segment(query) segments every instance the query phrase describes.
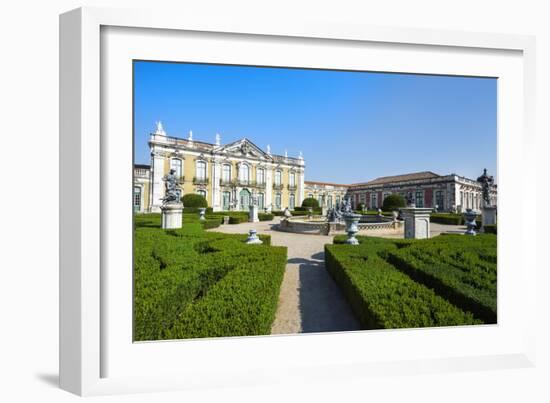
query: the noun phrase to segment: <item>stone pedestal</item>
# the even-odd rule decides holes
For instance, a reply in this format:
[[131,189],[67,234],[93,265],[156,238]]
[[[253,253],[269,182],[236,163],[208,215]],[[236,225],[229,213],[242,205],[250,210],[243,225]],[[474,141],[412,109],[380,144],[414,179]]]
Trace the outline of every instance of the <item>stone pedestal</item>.
[[322,210],[321,215],[324,217],[328,216],[327,215],[328,210],[326,206],[322,206]]
[[430,237],[430,215],[433,209],[429,208],[424,208],[408,207],[401,210],[405,225],[404,232],[404,239],[425,239]]
[[179,203],[169,203],[161,206],[162,220],[162,229],[178,229],[182,227],[182,220],[183,204]]
[[497,216],[496,214],[497,210],[496,206],[486,206],[482,208],[482,228],[486,225],[496,225],[497,223]]
[[249,230],[249,236],[247,239],[246,243],[249,244],[261,244],[263,243],[259,238],[257,235],[257,231],[253,229]]
[[224,225],[228,225],[229,224],[230,216],[223,216],[223,223]]
[[258,206],[256,205],[250,205],[249,208],[249,222],[259,222],[258,215]]

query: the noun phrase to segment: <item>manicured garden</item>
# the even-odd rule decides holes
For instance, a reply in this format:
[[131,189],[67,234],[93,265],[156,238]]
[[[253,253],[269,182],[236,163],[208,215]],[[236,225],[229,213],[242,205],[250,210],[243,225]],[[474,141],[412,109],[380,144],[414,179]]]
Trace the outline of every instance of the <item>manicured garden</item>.
[[443,235],[427,240],[403,240],[366,237],[357,237],[361,245],[355,246],[343,244],[345,237],[336,237],[333,245],[326,245],[325,252],[327,269],[340,287],[362,325],[366,329],[464,325],[496,323],[496,292],[497,262],[496,236],[492,234],[481,234],[475,237],[460,235]]
[[161,230],[159,214],[136,215],[134,237],[134,337],[136,341],[188,338],[269,334],[276,311],[280,287],[288,254],[285,247],[272,247],[268,236],[260,235],[264,245],[245,245],[246,235],[234,235],[203,231],[204,229],[220,225],[222,215],[208,214],[205,221],[199,223],[198,214],[184,214],[182,229],[173,230]]

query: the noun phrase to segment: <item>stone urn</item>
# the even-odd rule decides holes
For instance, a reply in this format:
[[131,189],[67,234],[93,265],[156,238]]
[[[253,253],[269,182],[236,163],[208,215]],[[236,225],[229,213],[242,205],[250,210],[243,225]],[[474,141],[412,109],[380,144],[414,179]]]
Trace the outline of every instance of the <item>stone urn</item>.
[[257,235],[257,231],[254,229],[250,229],[249,231],[249,235],[246,241],[246,244],[261,244],[263,243],[259,237]]
[[205,220],[205,216],[206,208],[199,208],[199,213],[200,217],[199,219],[200,221],[204,221]]
[[467,235],[476,235],[475,228],[476,228],[476,224],[475,220],[477,216],[477,214],[474,210],[470,209],[466,209],[466,212],[462,215],[464,215],[465,223],[467,227],[467,229],[465,233]]
[[354,237],[358,231],[358,224],[360,220],[361,216],[360,214],[351,213],[347,213],[343,215],[346,225],[346,230],[348,237],[345,243],[352,245],[358,245],[359,241]]

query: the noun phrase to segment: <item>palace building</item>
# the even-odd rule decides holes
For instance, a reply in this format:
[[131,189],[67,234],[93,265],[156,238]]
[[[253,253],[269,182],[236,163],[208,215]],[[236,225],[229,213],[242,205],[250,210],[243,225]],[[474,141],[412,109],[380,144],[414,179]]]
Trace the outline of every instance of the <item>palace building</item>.
[[159,212],[164,194],[164,183],[163,178],[172,168],[178,178],[181,194],[196,193],[204,196],[214,211],[237,210],[247,211],[254,198],[260,209],[273,210],[281,210],[288,207],[292,210],[301,204],[304,197],[304,184],[305,162],[303,156],[293,157],[272,154],[269,145],[265,152],[246,138],[227,144],[221,144],[221,137],[217,135],[214,143],[193,140],[191,131],[187,139],[168,136],[159,121],[156,131],[150,135],[149,145],[151,153],[151,166],[136,165],[134,171],[134,210],[141,212]]
[[[411,197],[417,207],[424,207],[433,208],[441,212],[451,211],[456,212],[462,212],[469,208],[479,210],[482,206],[482,188],[480,183],[475,180],[466,178],[455,174],[439,175],[429,171],[382,177],[363,183],[351,184],[348,190],[354,206],[364,205],[368,208],[375,209],[382,207],[384,198],[393,193],[398,193],[407,199]],[[497,205],[497,186],[493,185],[490,192],[491,205]]]
[[306,197],[311,197],[317,199],[320,206],[324,205],[330,208],[340,204],[344,199],[348,191],[349,185],[322,182],[310,181],[305,181],[305,191]]
[[[269,145],[265,152],[246,138],[222,145],[220,136],[216,135],[214,143],[193,140],[191,131],[187,139],[168,136],[159,121],[156,131],[150,135],[151,165],[135,164],[134,169],[134,188],[133,203],[135,212],[159,212],[164,194],[164,177],[172,168],[179,179],[180,194],[195,193],[203,195],[214,211],[247,211],[254,198],[261,210],[272,211],[282,210],[287,207],[291,210],[300,205],[307,196],[318,200],[321,206],[332,207],[350,196],[353,207],[357,209],[361,205],[371,209],[381,208],[385,197],[396,192],[406,198],[412,198],[416,206],[432,208],[442,212],[462,212],[469,208],[480,210],[482,206],[482,188],[479,182],[455,174],[441,175],[428,171],[381,177],[364,183],[344,184],[310,181],[305,181],[305,162],[303,156],[293,157],[272,154]],[[493,185],[490,192],[491,205],[497,205],[497,186]]]

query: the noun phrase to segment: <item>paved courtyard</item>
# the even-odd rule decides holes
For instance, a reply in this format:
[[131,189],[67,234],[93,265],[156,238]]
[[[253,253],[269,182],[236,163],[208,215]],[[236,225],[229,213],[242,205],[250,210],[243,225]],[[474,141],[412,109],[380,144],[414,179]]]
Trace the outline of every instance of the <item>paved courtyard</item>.
[[[271,236],[273,246],[286,246],[288,250],[288,259],[284,276],[275,320],[272,326],[272,334],[285,334],[332,331],[347,331],[360,329],[360,325],[340,290],[325,268],[324,259],[324,245],[332,242],[332,236],[298,234],[278,231],[273,228],[279,223],[279,217],[270,222],[246,223],[231,225],[223,225],[211,231],[229,233],[247,233],[251,229],[256,229],[259,234],[267,234]],[[436,236],[443,232],[464,233],[464,227],[438,224],[431,224],[431,237]],[[403,237],[401,235],[385,235],[380,232],[379,236]]]

